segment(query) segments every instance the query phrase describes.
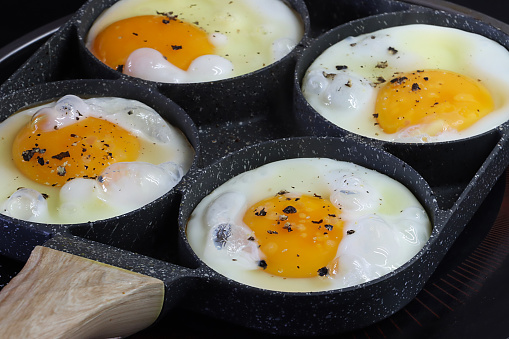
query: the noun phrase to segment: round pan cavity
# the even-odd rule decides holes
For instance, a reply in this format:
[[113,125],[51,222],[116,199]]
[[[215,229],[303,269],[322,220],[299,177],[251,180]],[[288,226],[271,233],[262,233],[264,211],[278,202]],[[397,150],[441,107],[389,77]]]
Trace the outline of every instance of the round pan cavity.
[[[193,119],[197,125],[246,120],[257,118],[272,119],[279,114],[285,114],[290,109],[292,76],[296,58],[300,50],[299,45],[291,52],[281,59],[263,68],[250,73],[232,78],[210,82],[173,84],[148,81],[129,76],[112,69],[101,62],[89,51],[85,45],[87,33],[93,23],[102,12],[119,0],[93,0],[84,5],[78,12],[79,18],[78,34],[81,63],[91,76],[109,79],[121,78],[127,80],[141,83],[147,86],[157,87],[159,91],[180,105]],[[284,2],[289,6],[300,16],[304,30],[302,41],[307,39],[310,25],[308,10],[303,0],[289,0]]]
[[[6,228],[6,234],[1,241],[6,243],[2,246],[4,254],[22,260],[27,259],[33,246],[40,244],[57,234],[68,233],[127,250],[156,257],[166,257],[169,253],[156,252],[155,243],[163,236],[167,237],[169,233],[176,232],[175,228],[168,227],[176,217],[179,199],[178,187],[182,184],[178,184],[173,189],[159,198],[140,208],[122,215],[92,222],[73,224],[46,224],[23,221],[0,214],[0,223]],[[134,84],[121,81],[93,80],[72,80],[40,85],[5,96],[0,101],[1,108],[0,119],[3,120],[15,112],[28,106],[32,106],[59,99],[67,94],[71,94],[85,98],[90,97],[118,97],[137,100],[144,103],[153,108],[168,122],[182,131],[195,151],[194,164],[199,155],[200,149],[197,129],[192,121],[180,107],[165,97],[149,89],[142,88]],[[22,240],[26,235],[31,241]],[[26,242],[32,242],[32,247]]]
[[[425,180],[409,166],[395,157],[379,149],[360,143],[351,138],[305,137],[282,139],[263,143],[239,151],[202,170],[199,176],[186,186],[180,210],[179,219],[180,244],[179,249],[181,261],[187,266],[195,268],[200,272],[202,281],[197,283],[198,288],[187,296],[185,305],[219,318],[264,331],[289,335],[328,334],[363,327],[386,317],[400,309],[417,294],[440,260],[433,249],[443,227],[443,217]],[[217,273],[202,262],[192,250],[186,238],[186,227],[187,221],[196,205],[215,188],[236,175],[274,161],[304,157],[322,157],[351,162],[378,171],[391,177],[408,187],[425,208],[433,225],[431,238],[422,250],[406,264],[381,278],[360,285],[337,290],[301,293],[264,290],[239,283]]]
[[455,28],[485,36],[507,48],[509,44],[506,34],[492,26],[467,16],[421,8],[416,10],[380,14],[355,20],[330,30],[316,39],[305,49],[297,62],[294,83],[294,117],[299,129],[306,135],[337,136],[343,136],[348,135],[382,148],[404,160],[415,168],[429,183],[439,197],[439,205],[445,209],[451,208],[467,184],[474,175],[500,139],[502,134],[502,127],[493,129],[475,136],[454,141],[419,143],[390,142],[359,135],[335,125],[318,113],[307,101],[302,92],[302,80],[307,69],[316,58],[329,47],[350,36],[357,36],[390,27],[414,24],[425,24]]

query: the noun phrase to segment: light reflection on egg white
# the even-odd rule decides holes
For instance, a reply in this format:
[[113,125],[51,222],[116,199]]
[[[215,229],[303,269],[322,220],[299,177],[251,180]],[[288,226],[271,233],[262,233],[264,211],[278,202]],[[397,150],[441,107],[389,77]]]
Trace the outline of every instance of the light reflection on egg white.
[[[402,265],[419,251],[430,236],[431,224],[424,210],[415,197],[404,186],[381,174],[353,164],[322,158],[302,158],[274,162],[236,176],[217,188],[200,202],[189,219],[186,232],[191,247],[203,261],[221,274],[245,284],[273,290],[288,291],[315,291],[335,289],[354,285],[374,279],[387,273]],[[289,278],[274,276],[263,271],[257,263],[266,256],[259,251],[257,241],[246,240],[254,234],[243,222],[243,217],[248,207],[261,200],[274,195],[282,190],[318,195],[329,200],[341,210],[341,218],[344,222],[343,237],[337,250],[338,266],[331,265],[328,277],[300,278]],[[214,242],[218,225],[230,225],[232,236],[226,240],[226,245],[219,249]],[[406,240],[409,228],[415,238]],[[341,190],[354,194],[340,194]],[[338,193],[342,197],[333,199]]]
[[[0,213],[20,219],[44,223],[78,223],[108,218],[134,210],[162,196],[178,183],[190,167],[194,157],[194,151],[182,132],[171,126],[150,107],[138,101],[119,98],[93,98],[83,100],[73,95],[67,95],[55,102],[21,111],[13,115],[0,124],[0,133],[4,136],[0,141],[0,156],[12,158],[12,143],[16,134],[33,116],[41,118],[45,113],[44,119],[46,128],[51,131],[57,123],[60,129],[88,116],[100,118],[117,124],[138,137],[143,146],[143,150],[138,157],[140,161],[112,164],[95,178],[78,178],[68,181],[61,187],[54,187],[38,183],[21,174],[12,161],[4,161],[0,167],[0,174],[4,179],[0,184]],[[44,132],[45,127],[39,131]]]
[[[429,25],[413,24],[386,28],[378,31],[344,39],[327,49],[309,66],[302,81],[302,93],[311,106],[333,124],[354,133],[372,138],[397,142],[437,142],[461,139],[480,134],[496,127],[509,120],[509,102],[506,94],[509,89],[509,52],[500,44],[483,36],[452,28]],[[411,126],[392,134],[387,133],[379,127],[377,121],[374,117],[378,91],[381,85],[397,77],[399,72],[412,72],[432,69],[440,69],[458,73],[480,82],[487,88],[495,104],[495,110],[464,130],[458,131],[450,128],[436,136],[431,136],[423,132],[423,125]]]

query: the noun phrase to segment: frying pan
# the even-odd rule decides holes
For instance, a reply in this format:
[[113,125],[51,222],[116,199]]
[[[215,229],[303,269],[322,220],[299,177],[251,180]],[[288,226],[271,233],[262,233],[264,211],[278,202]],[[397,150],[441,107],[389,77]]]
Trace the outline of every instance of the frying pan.
[[[139,211],[100,223],[52,226],[26,223],[6,218],[1,219],[7,232],[1,233],[0,248],[9,256],[26,261],[35,245],[44,245],[35,249],[25,271],[0,293],[3,332],[18,329],[23,337],[32,331],[38,336],[57,337],[59,332],[71,337],[110,336],[125,336],[147,326],[183,299],[188,307],[225,320],[272,333],[296,335],[334,333],[362,327],[384,318],[401,308],[416,295],[508,164],[507,147],[507,125],[489,133],[490,148],[474,160],[479,164],[470,176],[451,186],[456,195],[443,195],[439,183],[431,187],[422,176],[418,165],[411,166],[378,145],[351,135],[335,137],[301,137],[293,127],[272,129],[267,123],[274,117],[291,123],[289,106],[280,104],[277,99],[282,92],[275,88],[273,93],[256,92],[249,100],[264,102],[259,113],[246,106],[227,118],[226,123],[217,128],[210,124],[210,115],[214,116],[215,108],[201,109],[186,101],[179,102],[191,118],[179,113],[172,119],[170,113],[166,113],[168,119],[182,129],[198,153],[194,166],[182,182],[164,197]],[[185,236],[185,223],[192,209],[205,194],[232,176],[270,161],[288,158],[322,156],[354,162],[387,174],[408,186],[426,208],[434,224],[432,238],[414,258],[391,274],[362,285],[328,292],[290,293],[262,290],[237,283],[211,270],[191,251]],[[80,28],[76,28],[91,0],[69,23],[6,82],[0,90],[8,94],[0,104],[13,110],[28,104],[54,98],[72,91],[84,95],[119,95],[138,99],[152,106],[162,105],[163,111],[180,112],[165,96],[172,96],[171,85],[151,83],[103,72],[79,46]],[[395,1],[362,2],[346,2],[349,15],[362,17],[380,12],[409,10],[437,14],[422,7]],[[45,294],[48,299],[28,300],[23,298],[27,286],[60,287]],[[60,272],[63,283],[37,284],[43,272]],[[337,22],[322,19],[302,45],[308,45],[315,36]],[[82,264],[88,276],[101,278],[83,280],[81,276],[61,274]],[[320,1],[311,12],[333,13],[328,6],[339,2]],[[64,71],[68,56],[76,56],[82,61],[69,72]],[[275,77],[253,77],[254,87]],[[130,292],[117,282],[139,282]],[[283,62],[291,64],[303,49],[299,48]],[[81,76],[111,79],[82,81],[72,80]],[[92,306],[88,311],[71,306],[85,302]],[[242,77],[238,82],[249,88],[249,77]],[[240,134],[242,142],[224,140]],[[286,76],[290,66],[277,65]],[[103,298],[91,298],[91,294],[111,297],[110,302]],[[232,124],[228,119],[237,119],[244,124]],[[26,91],[10,93],[15,90],[28,87]],[[227,87],[235,89],[235,81]],[[112,296],[113,287],[119,292]],[[242,147],[255,142],[254,146]],[[198,132],[192,122],[199,126]]]
[[[103,264],[50,250],[51,242],[59,240],[77,249],[81,246],[122,258],[123,264],[116,267],[133,268],[128,259],[136,253],[163,257],[157,242],[161,238],[172,238],[171,232],[167,226],[176,218],[178,193],[172,189],[167,194],[136,211],[97,222],[71,225],[50,225],[21,221],[2,215],[3,230],[0,239],[0,246],[4,255],[23,260],[29,258],[25,269],[1,292],[0,312],[3,320],[0,327],[5,335],[10,334],[9,321],[15,320],[16,326],[24,322],[30,324],[15,329],[29,331],[11,335],[26,337],[44,335],[57,338],[57,333],[65,333],[70,337],[109,335],[123,335],[123,330],[132,333],[149,325],[139,326],[137,321],[115,317],[125,313],[133,315],[133,308],[141,313],[146,306],[153,322],[157,317],[162,305],[164,285],[160,280],[144,278],[127,270],[113,269]],[[85,97],[114,96],[138,100],[156,109],[161,116],[184,133],[196,152],[196,159],[200,153],[197,128],[181,108],[160,94],[132,84],[120,81],[73,80],[39,85],[1,98],[2,120],[14,112],[30,104],[43,103],[71,93]],[[61,300],[67,300],[69,309],[60,309],[65,318],[60,320],[51,318],[62,314],[58,312],[45,312],[53,301],[60,308],[67,302]],[[116,318],[120,323],[121,333],[108,333]],[[122,254],[110,252],[110,246],[123,247],[128,253]],[[91,297],[91,289],[96,296],[101,285],[104,289],[103,296]],[[93,242],[97,237],[111,246],[102,245]],[[20,297],[26,307],[14,306]],[[125,298],[134,300],[134,306],[124,302]],[[83,234],[91,240],[87,241],[76,236]],[[38,247],[30,254],[31,249],[45,242],[45,247]],[[145,298],[153,296],[154,306]],[[88,304],[91,312],[81,312]],[[113,319],[98,326],[105,318]],[[76,317],[68,316],[76,309]],[[94,318],[90,314],[100,314],[100,318]],[[139,319],[137,311],[133,319]],[[93,328],[88,328],[90,322],[94,324]],[[111,315],[111,310],[120,310]],[[43,308],[38,310],[37,303]],[[66,297],[64,291],[70,291]],[[142,260],[136,265],[143,265]],[[16,309],[9,310],[10,305]],[[114,291],[120,294],[115,296]]]

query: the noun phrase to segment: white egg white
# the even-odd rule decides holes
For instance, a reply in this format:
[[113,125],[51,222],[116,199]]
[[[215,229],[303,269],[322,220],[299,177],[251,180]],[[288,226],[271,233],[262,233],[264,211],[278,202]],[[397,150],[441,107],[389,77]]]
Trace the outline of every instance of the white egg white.
[[[180,130],[170,125],[153,109],[138,101],[119,98],[92,98],[83,100],[73,95],[68,95],[55,102],[19,111],[8,118],[0,124],[0,156],[3,160],[0,169],[0,175],[3,179],[0,185],[0,213],[24,220],[43,223],[78,223],[105,219],[123,214],[141,207],[163,195],[176,185],[191,166],[194,156],[194,150]],[[42,127],[41,131],[52,130],[54,126],[65,127],[75,122],[78,115],[101,118],[117,124],[137,136],[141,146],[141,152],[136,162],[115,163],[106,168],[97,179],[80,178],[69,181],[61,187],[54,187],[38,183],[23,175],[17,168],[12,159],[12,143],[18,131],[34,117],[43,114],[49,117],[47,126]]]
[[[351,132],[372,138],[397,142],[436,142],[462,139],[486,132],[509,120],[509,102],[506,94],[509,89],[509,52],[502,46],[494,41],[480,35],[452,28],[420,24],[386,28],[375,32],[347,38],[326,49],[309,67],[302,81],[302,94],[314,109],[332,123]],[[376,99],[381,78],[388,81],[396,76],[397,72],[410,72],[425,69],[440,69],[456,72],[481,82],[489,91],[494,101],[495,110],[465,130],[459,131],[447,131],[436,136],[430,136],[416,131],[418,127],[412,127],[393,134],[387,134],[377,125],[374,116]]]
[[264,67],[284,57],[296,46],[303,36],[303,25],[299,16],[281,0],[185,0],[120,0],[101,14],[91,27],[86,40],[89,47],[99,32],[112,23],[129,17],[171,12],[181,20],[190,23],[198,22],[200,27],[209,34],[209,41],[216,47],[216,54],[197,58],[188,70],[184,71],[174,66],[155,50],[149,51],[146,48],[132,52],[124,69],[125,74],[153,81],[172,83],[201,82],[224,79],[248,73]]
[[[304,292],[337,289],[355,285],[372,280],[390,272],[407,262],[424,246],[431,234],[431,223],[423,207],[412,193],[403,185],[391,178],[372,170],[351,163],[322,158],[301,158],[273,162],[238,175],[214,190],[197,205],[189,219],[187,226],[187,237],[192,248],[207,265],[227,277],[248,285],[271,290]],[[342,211],[341,217],[344,222],[343,238],[338,249],[339,266],[326,277],[302,278],[284,278],[267,273],[257,265],[263,256],[258,249],[258,242],[247,239],[254,234],[242,221],[248,207],[265,198],[273,196],[283,190],[300,194],[319,195],[329,200]],[[226,239],[223,243],[218,243],[218,239]],[[223,236],[217,237],[219,231]]]
[[135,77],[158,82],[177,83],[202,82],[224,79],[230,77],[234,69],[232,63],[226,59],[216,55],[206,55],[198,57],[194,60],[186,71],[175,66],[166,59],[161,53],[154,49],[148,48],[140,48],[130,54],[124,67],[123,73]]

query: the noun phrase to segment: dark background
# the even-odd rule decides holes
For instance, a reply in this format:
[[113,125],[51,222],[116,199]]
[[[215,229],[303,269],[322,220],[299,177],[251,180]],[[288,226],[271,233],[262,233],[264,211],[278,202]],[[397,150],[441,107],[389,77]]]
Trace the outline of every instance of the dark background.
[[[43,25],[71,14],[79,8],[86,0],[49,0],[45,1],[39,0],[3,0],[0,9],[0,47],[1,47],[31,31]],[[505,0],[454,0],[450,2],[475,10],[493,17],[504,22],[509,23],[509,1]]]
[[[509,317],[509,307],[506,302],[507,298],[499,298],[498,296],[507,295],[507,287],[499,284],[494,285],[493,281],[509,281],[509,271],[500,269],[483,289],[490,291],[489,296],[478,294],[465,305],[448,314],[441,315],[442,319],[434,323],[439,328],[432,328],[430,332],[426,333],[426,329],[422,328],[419,337],[438,338],[455,338],[458,333],[452,335],[451,331],[462,326],[461,337],[466,338],[506,338],[509,333],[507,329],[507,321]],[[68,16],[75,12],[86,0],[48,0],[44,2],[40,0],[3,0],[0,9],[0,48],[47,24]],[[509,0],[452,0],[451,2],[471,9],[490,16],[501,21],[509,24]],[[158,336],[156,331],[137,335],[136,338],[162,338],[167,336]],[[203,326],[214,325],[214,320],[201,317],[198,323]],[[183,312],[179,320],[195,316],[194,314]],[[233,338],[231,334],[235,332],[234,328],[226,333],[227,338]],[[449,327],[443,327],[444,322],[451,323]],[[0,261],[0,269],[6,263]],[[365,333],[365,338],[372,337]],[[187,338],[195,338],[190,334]],[[478,321],[471,321],[472,317]],[[3,275],[0,271],[0,279]]]

